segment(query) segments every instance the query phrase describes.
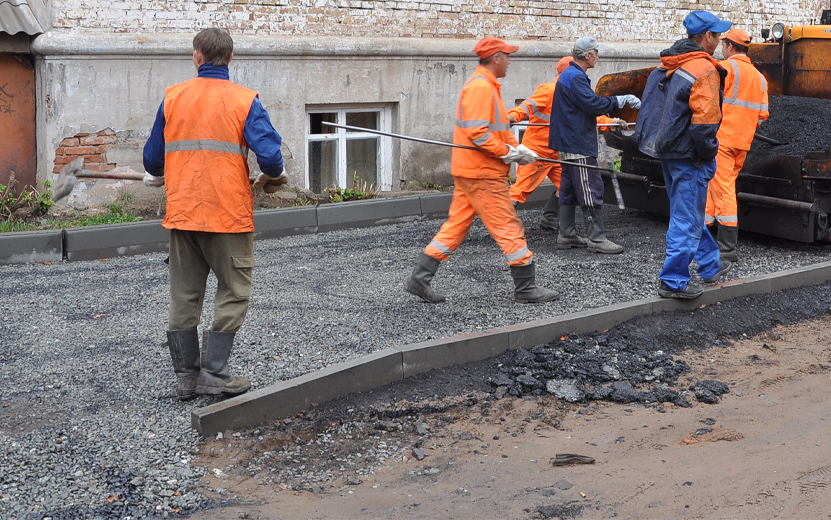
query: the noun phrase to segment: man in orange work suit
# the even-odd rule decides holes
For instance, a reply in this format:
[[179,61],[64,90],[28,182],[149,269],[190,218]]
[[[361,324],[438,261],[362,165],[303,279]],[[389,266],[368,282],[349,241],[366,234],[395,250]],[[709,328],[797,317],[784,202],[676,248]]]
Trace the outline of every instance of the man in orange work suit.
[[453,148],[451,167],[455,188],[449,211],[449,218],[418,259],[416,266],[404,289],[430,303],[444,302],[446,297],[434,291],[430,284],[440,263],[456,250],[465,238],[474,219],[478,215],[506,256],[515,285],[514,299],[520,303],[535,303],[553,301],[560,295],[555,291],[536,286],[533,253],[528,249],[524,228],[511,202],[507,180],[511,162],[523,164],[535,161],[538,157],[524,145],[518,145],[511,130],[498,79],[505,76],[510,62],[509,55],[519,49],[498,38],[486,37],[478,42],[473,51],[480,57],[479,65],[463,87],[457,108],[453,143],[476,149]]
[[752,39],[745,30],[731,29],[721,37],[723,55],[726,59],[719,63],[728,72],[725,79],[722,122],[717,135],[719,145],[716,160],[716,174],[709,183],[705,215],[705,221],[710,229],[717,224],[716,240],[720,250],[720,259],[732,262],[737,262],[738,216],[735,182],[744,163],[756,130],[762,122],[769,118],[767,84],[763,76],[752,64],[746,54]]
[[[178,382],[178,396],[183,401],[199,395],[240,394],[251,388],[248,378],[230,375],[228,363],[235,335],[245,319],[250,299],[254,263],[253,248],[253,199],[247,159],[248,149],[256,154],[261,173],[254,182],[255,189],[284,181],[280,139],[256,92],[230,82],[228,65],[233,56],[233,40],[226,31],[213,28],[200,31],[193,40],[193,61],[199,77],[167,88],[144,152],[145,185],[166,188],[167,204],[163,227],[170,230],[169,264],[170,294],[168,345]],[[214,271],[217,282],[213,325],[204,333],[201,355],[197,328],[200,320],[209,271]]]
[[[551,111],[556,82],[552,81],[539,85],[533,94],[507,114],[512,124],[528,119],[530,124],[522,137],[522,143],[539,156],[559,161],[558,151],[548,149]],[[559,227],[559,201],[558,194],[562,170],[559,164],[539,161],[525,165],[518,165],[516,173],[516,181],[510,189],[511,200],[517,203],[524,203],[529,195],[535,191],[547,177],[557,189],[551,196],[543,210],[540,226],[543,230],[557,231]],[[622,120],[601,115],[597,117],[598,124],[618,125],[625,129],[628,125]],[[572,55],[561,59],[556,66],[557,74],[562,73],[573,59]],[[611,130],[611,125],[600,129],[604,131]],[[536,124],[545,126],[532,126]]]

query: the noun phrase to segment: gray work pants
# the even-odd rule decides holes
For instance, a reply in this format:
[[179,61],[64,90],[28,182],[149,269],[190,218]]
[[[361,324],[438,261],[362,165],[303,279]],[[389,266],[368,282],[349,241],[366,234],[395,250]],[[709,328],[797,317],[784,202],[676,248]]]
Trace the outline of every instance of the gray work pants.
[[214,319],[210,331],[235,332],[241,327],[248,309],[251,292],[254,262],[253,251],[253,233],[215,233],[177,230],[173,229],[170,235],[169,257],[170,289],[169,330],[182,330],[197,327],[200,321],[208,274],[213,271],[218,283],[214,311]]

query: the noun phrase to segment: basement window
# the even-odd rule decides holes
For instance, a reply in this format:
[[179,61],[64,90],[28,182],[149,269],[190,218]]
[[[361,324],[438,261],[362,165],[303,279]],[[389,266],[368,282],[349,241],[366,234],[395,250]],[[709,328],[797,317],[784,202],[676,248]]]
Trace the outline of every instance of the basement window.
[[345,188],[351,188],[354,180],[381,191],[390,191],[392,186],[391,160],[392,156],[392,138],[358,130],[347,130],[326,125],[327,122],[387,132],[391,132],[391,106],[369,106],[315,107],[307,109],[306,126],[306,186],[316,193],[321,193],[327,188],[334,186]]

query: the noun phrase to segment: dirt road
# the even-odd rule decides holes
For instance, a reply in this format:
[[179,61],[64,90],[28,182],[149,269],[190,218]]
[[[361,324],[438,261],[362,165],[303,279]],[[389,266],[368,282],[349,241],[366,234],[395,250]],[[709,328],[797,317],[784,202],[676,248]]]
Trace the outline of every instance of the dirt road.
[[[455,376],[450,370],[424,376],[434,386],[458,376],[453,385],[467,385],[471,390],[455,399],[419,396],[391,401],[395,396],[382,393],[357,399],[340,418],[323,409],[279,425],[204,443],[198,463],[212,468],[199,490],[225,503],[218,508],[191,515],[193,519],[371,518],[831,518],[831,399],[827,398],[831,372],[831,319],[825,317],[736,342],[730,347],[686,352],[681,357],[691,366],[690,380],[717,377],[731,388],[717,405],[694,403],[692,407],[602,403],[569,406],[550,396],[492,401],[475,387],[483,376],[475,369]],[[564,452],[596,458],[595,464],[554,467],[551,460]],[[298,474],[321,483],[304,489],[290,483]],[[422,461],[414,457],[419,448],[425,452]]]

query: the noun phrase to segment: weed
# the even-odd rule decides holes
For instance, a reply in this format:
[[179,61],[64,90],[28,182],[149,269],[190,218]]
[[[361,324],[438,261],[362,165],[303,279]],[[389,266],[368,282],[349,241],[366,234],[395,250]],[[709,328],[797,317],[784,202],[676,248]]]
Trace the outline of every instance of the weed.
[[621,158],[617,158],[612,161],[613,168],[616,172],[620,172],[621,170],[621,166],[622,160]]
[[326,190],[329,202],[341,202],[377,198],[378,193],[373,184],[368,184],[360,179],[356,171],[353,176],[352,187],[344,189],[334,185]]
[[297,197],[290,205],[291,207],[310,206],[314,206],[318,204],[317,201],[310,200],[302,197]]
[[445,187],[441,185],[424,181],[422,181],[421,184],[423,188],[427,190],[431,190],[442,191]]
[[15,194],[15,189],[18,184],[12,172],[8,185],[0,184],[0,219],[13,223],[18,220],[28,217],[43,215],[49,211],[53,204],[51,197],[51,184],[48,180],[43,182],[45,190],[41,192],[30,186],[29,189],[23,189],[19,194]]

